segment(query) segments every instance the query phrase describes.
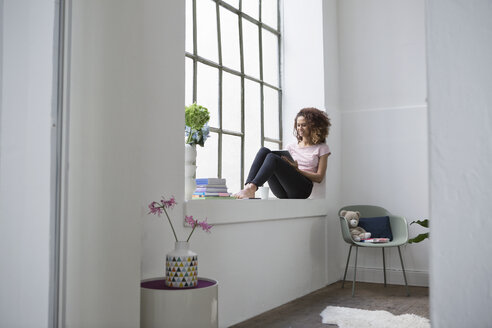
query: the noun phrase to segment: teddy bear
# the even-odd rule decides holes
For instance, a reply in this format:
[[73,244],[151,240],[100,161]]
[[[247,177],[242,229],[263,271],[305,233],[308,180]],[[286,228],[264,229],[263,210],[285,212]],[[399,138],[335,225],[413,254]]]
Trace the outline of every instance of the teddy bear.
[[371,233],[370,232],[366,232],[363,228],[358,226],[359,221],[360,217],[360,212],[356,211],[351,211],[343,210],[340,212],[340,216],[344,217],[347,221],[349,228],[350,233],[353,240],[358,242],[362,239],[366,239],[371,237]]

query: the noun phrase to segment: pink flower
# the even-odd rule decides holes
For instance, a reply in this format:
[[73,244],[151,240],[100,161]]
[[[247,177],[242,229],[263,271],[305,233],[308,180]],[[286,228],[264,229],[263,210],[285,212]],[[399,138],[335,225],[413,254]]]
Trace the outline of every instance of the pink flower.
[[208,232],[209,234],[210,232],[211,227],[212,229],[212,225],[209,225],[206,221],[208,220],[206,219],[204,220],[203,221],[198,223],[204,231]]
[[162,208],[159,203],[158,203],[154,201],[152,203],[148,205],[148,206],[150,210],[149,214],[152,214],[160,216],[161,213],[162,215]]
[[177,204],[173,195],[169,200],[167,200],[163,198],[161,201],[161,202],[165,208],[172,208]]
[[190,226],[194,228],[197,223],[198,223],[197,221],[193,219],[193,216],[185,216],[185,222],[190,225]]
[[[164,213],[171,227],[174,236],[176,241],[179,241],[172,223],[167,209],[171,209],[177,204],[173,195],[168,201],[163,196],[159,202],[153,201],[148,206],[149,210],[149,214],[153,214],[159,216]],[[200,226],[204,231],[209,232],[212,227],[213,226],[208,224],[206,219],[200,222],[192,217],[194,216],[185,216],[185,223],[192,228],[190,233],[186,241],[188,242],[190,239],[197,226]]]

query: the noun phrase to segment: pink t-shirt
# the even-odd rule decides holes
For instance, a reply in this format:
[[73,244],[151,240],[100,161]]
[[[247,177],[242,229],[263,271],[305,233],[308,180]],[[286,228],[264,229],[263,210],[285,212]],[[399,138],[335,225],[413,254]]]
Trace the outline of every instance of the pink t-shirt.
[[293,144],[288,144],[287,149],[295,161],[296,160],[298,163],[298,167],[299,169],[316,173],[318,168],[319,158],[324,155],[331,154],[330,150],[328,145],[324,143],[305,147],[301,147],[297,143]]

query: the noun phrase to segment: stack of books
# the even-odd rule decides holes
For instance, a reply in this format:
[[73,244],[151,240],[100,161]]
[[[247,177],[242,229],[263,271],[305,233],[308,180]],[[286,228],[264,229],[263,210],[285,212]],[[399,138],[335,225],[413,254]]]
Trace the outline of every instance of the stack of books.
[[367,239],[361,239],[361,242],[372,243],[387,243],[389,242],[389,238],[369,238]]
[[222,199],[231,198],[231,194],[228,192],[226,184],[226,179],[220,178],[197,178],[196,181],[196,189],[192,196],[192,199],[201,199],[220,198]]

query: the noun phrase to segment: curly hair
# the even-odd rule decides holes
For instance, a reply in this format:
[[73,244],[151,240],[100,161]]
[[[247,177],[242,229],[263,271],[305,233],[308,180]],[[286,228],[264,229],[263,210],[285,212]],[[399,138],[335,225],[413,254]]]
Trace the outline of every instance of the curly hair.
[[325,112],[313,107],[304,108],[299,111],[294,120],[294,135],[298,141],[302,141],[302,137],[298,135],[297,128],[297,118],[301,116],[305,119],[307,123],[310,130],[310,140],[312,144],[317,144],[324,143],[329,133],[329,129],[331,125],[330,120]]

